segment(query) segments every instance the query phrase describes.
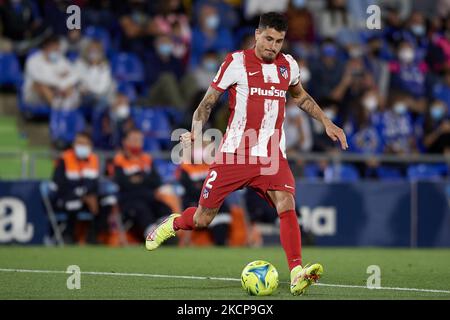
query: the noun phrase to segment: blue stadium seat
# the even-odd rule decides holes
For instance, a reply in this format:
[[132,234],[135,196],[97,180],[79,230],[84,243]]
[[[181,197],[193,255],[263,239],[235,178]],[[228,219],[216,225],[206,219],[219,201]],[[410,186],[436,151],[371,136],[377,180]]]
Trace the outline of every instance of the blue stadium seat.
[[78,132],[84,130],[85,126],[85,121],[81,113],[77,110],[53,110],[51,111],[49,127],[50,131],[50,136],[52,141],[60,141],[69,144],[72,142]]
[[[51,206],[52,201],[51,199],[55,196],[55,192],[52,188],[52,181],[42,181],[39,187],[42,199],[50,206],[46,208],[48,216],[53,214],[55,219],[57,223],[61,223],[67,221],[68,216],[66,212],[60,211],[54,211],[52,205]],[[93,219],[93,215],[88,212],[79,212],[77,215],[77,219],[81,221],[89,221]],[[51,210],[51,212],[47,211]]]
[[330,181],[351,182],[358,181],[360,178],[358,170],[352,165],[346,164],[334,165],[336,164],[331,164],[326,168],[325,173],[325,180]]
[[305,179],[316,181],[320,179],[319,167],[315,164],[313,163],[309,163],[304,166],[303,174]]
[[20,89],[17,95],[18,99],[18,104],[19,110],[25,119],[30,119],[34,117],[39,117],[48,118],[51,112],[51,106],[47,104],[44,104],[34,105],[26,103],[23,99],[23,93]]
[[112,73],[115,79],[119,82],[123,82],[132,83],[137,89],[142,90],[144,85],[145,76],[144,75],[144,68],[142,63],[138,56],[132,53],[120,52],[113,55],[111,61]]
[[0,85],[11,85],[17,88],[16,89],[20,88],[22,81],[22,73],[20,65],[17,56],[13,53],[4,53],[0,52]]
[[154,166],[160,175],[163,182],[164,183],[172,183],[176,181],[176,173],[178,166],[172,162],[167,160],[159,159],[155,159],[154,162]]
[[170,144],[171,128],[170,123],[167,116],[165,112],[160,109],[146,108],[132,108],[131,114],[134,121],[136,125],[144,134],[146,143],[152,144],[147,140],[155,140],[159,142],[164,148],[168,148]]
[[434,180],[439,179],[449,174],[449,170],[447,164],[419,164],[417,165],[412,165],[408,167],[407,171],[407,175],[410,180]]
[[377,176],[381,179],[390,180],[399,180],[403,179],[403,177],[401,172],[399,169],[383,166],[379,166],[381,167],[376,168],[376,172]]

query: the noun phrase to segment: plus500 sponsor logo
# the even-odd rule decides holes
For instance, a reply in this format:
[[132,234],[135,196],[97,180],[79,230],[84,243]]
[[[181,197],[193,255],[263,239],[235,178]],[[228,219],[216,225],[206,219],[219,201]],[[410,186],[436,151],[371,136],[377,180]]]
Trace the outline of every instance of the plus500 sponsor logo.
[[272,86],[270,90],[266,89],[257,88],[253,87],[250,87],[250,95],[258,95],[263,96],[278,97],[285,98],[286,96],[286,91],[284,90],[274,89],[276,88]]

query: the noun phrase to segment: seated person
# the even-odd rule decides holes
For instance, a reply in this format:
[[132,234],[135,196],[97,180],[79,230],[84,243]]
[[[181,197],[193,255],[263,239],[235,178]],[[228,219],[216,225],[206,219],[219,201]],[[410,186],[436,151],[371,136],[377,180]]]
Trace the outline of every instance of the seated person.
[[80,243],[86,243],[87,239],[90,223],[85,221],[77,223],[79,213],[90,214],[96,217],[96,226],[101,228],[102,220],[110,208],[110,204],[105,203],[105,207],[99,208],[99,202],[98,187],[99,171],[100,167],[98,158],[96,154],[92,152],[92,142],[90,136],[84,132],[80,132],[75,137],[72,148],[64,152],[57,161],[53,176],[53,185],[55,190],[52,203],[56,211],[61,211],[67,213],[68,217],[66,229],[62,232],[66,242],[72,243],[77,240]]
[[143,152],[144,137],[141,131],[137,129],[132,129],[125,134],[122,150],[118,152],[114,158],[114,180],[119,187],[119,204],[125,223],[132,221],[132,226],[130,232],[138,239],[143,239],[149,232],[151,227],[159,218],[171,214],[171,210],[164,202],[160,201],[157,195],[158,188],[162,185],[161,177],[153,166],[151,156]]
[[43,42],[39,51],[29,56],[26,62],[25,69],[25,81],[23,89],[23,93],[25,102],[34,105],[48,104],[55,109],[74,109],[78,107],[80,102],[79,92],[77,86],[78,80],[78,75],[71,63],[61,54],[59,39],[53,36],[48,38]]

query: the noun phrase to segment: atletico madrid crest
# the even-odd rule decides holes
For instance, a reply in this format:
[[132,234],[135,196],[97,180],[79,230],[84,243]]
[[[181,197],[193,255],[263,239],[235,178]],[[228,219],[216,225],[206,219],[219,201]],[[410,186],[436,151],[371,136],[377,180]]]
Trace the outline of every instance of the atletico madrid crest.
[[287,79],[288,78],[288,74],[287,67],[283,66],[279,66],[279,68],[280,72],[283,77],[283,78]]

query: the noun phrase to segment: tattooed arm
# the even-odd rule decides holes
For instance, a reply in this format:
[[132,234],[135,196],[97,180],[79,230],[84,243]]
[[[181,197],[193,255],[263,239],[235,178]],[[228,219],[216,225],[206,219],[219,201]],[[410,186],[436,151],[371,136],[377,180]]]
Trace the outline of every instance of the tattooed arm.
[[334,141],[339,141],[341,144],[341,148],[344,150],[348,148],[348,146],[345,134],[343,130],[334,124],[331,120],[327,118],[322,110],[319,106],[314,100],[304,89],[299,81],[298,84],[289,88],[290,94],[298,106],[308,114],[315,119],[319,121],[324,125],[327,135]]
[[206,93],[193,115],[191,130],[191,132],[188,132],[181,135],[180,140],[186,148],[189,144],[190,146],[191,141],[196,139],[197,137],[201,137],[202,133],[202,129],[205,124],[208,120],[211,113],[213,107],[219,99],[222,93],[219,91],[211,87],[209,87]]
[[[192,125],[191,132],[198,134],[197,130],[200,129],[200,131],[208,120],[212,110],[213,106],[216,104],[222,93],[219,91],[211,87],[209,87],[204,97],[195,111],[193,115]],[[199,128],[195,127],[200,124]]]

